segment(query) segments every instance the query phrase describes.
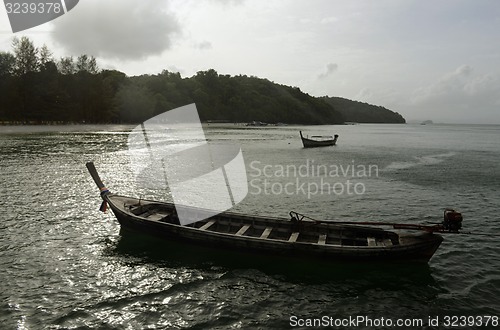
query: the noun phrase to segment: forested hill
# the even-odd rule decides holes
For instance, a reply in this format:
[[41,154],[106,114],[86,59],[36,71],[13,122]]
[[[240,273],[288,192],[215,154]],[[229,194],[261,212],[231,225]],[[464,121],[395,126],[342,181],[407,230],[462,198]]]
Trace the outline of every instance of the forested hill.
[[342,116],[324,101],[302,92],[299,88],[280,85],[264,79],[242,75],[237,76],[221,75],[214,70],[201,71],[189,78],[182,78],[179,73],[164,71],[158,74],[127,77],[124,73],[113,70],[100,70],[97,66],[96,59],[91,56],[83,55],[76,58],[66,57],[56,60],[46,45],[38,49],[28,37],[13,40],[13,52],[0,52],[0,122],[7,123],[139,123],[151,117],[177,107],[192,103],[196,103],[201,119],[205,121],[212,120],[235,122],[260,121],[270,123],[311,124],[336,124],[344,121]]
[[180,74],[166,71],[157,75],[146,75],[128,78],[117,94],[117,100],[121,115],[126,115],[127,120],[138,121],[143,118],[134,116],[135,109],[142,109],[142,113],[149,117],[173,108],[195,102],[201,119],[205,121],[251,122],[256,121],[271,123],[308,124],[338,124],[344,122],[342,115],[324,101],[304,93],[298,88],[277,84],[265,79],[243,75],[234,76],[218,74],[215,70],[211,69],[207,71],[201,71],[189,78],[181,78]]
[[[173,73],[165,70],[159,74],[128,77],[124,73],[114,70],[100,70],[93,56],[66,57],[54,59],[50,50],[45,45],[38,49],[28,37],[13,40],[13,52],[0,52],[0,123],[138,123],[166,111],[192,103],[196,103],[201,121],[247,122],[258,121],[269,123],[308,124],[339,124],[345,121],[370,122],[386,122],[389,117],[382,111],[351,110],[353,102],[336,98],[322,98],[312,97],[298,88],[277,84],[266,79],[243,75],[233,76],[219,74],[214,70],[201,71],[192,77],[184,78],[178,73]],[[363,118],[352,115],[355,113],[364,114]]]
[[369,123],[406,123],[405,119],[399,114],[383,107],[357,101],[354,101],[339,97],[321,97],[324,100],[342,114],[346,122]]
[[186,104],[196,103],[201,121],[249,122],[260,121],[269,123],[308,124],[336,124],[344,122],[343,117],[331,106],[322,100],[301,92],[298,88],[275,84],[267,80],[254,77],[219,75],[215,70],[201,71],[189,78],[182,78],[179,73],[164,71],[160,74],[129,77],[118,71],[103,70],[97,73],[93,73],[83,70],[62,74],[53,64],[37,72],[31,72],[21,75],[0,75],[0,121],[42,123],[56,122],[97,123],[139,123],[153,116]]

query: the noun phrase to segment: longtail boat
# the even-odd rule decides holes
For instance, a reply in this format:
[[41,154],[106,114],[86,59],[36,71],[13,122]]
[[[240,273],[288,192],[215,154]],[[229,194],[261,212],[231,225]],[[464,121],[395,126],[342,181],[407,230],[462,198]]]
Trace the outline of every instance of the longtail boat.
[[309,148],[318,147],[331,146],[336,145],[339,136],[336,134],[333,136],[316,135],[309,137],[308,136],[304,137],[301,130],[300,132],[299,130],[300,135],[303,145],[304,148]]
[[[89,162],[86,166],[101,192],[102,206],[109,206],[123,229],[141,232],[172,240],[178,240],[194,244],[256,252],[306,258],[313,257],[330,260],[369,261],[379,261],[391,260],[428,262],[443,241],[443,237],[435,232],[456,233],[461,229],[462,217],[460,213],[446,208],[442,224],[424,225],[377,223],[338,222],[312,219],[292,211],[289,219],[223,212],[187,225],[180,225],[176,210],[181,206],[169,203],[124,196],[112,193],[104,186],[93,163]],[[373,227],[368,225],[390,225],[395,229],[407,231],[401,232]],[[416,234],[408,230],[417,230]],[[204,210],[192,208],[196,211]]]

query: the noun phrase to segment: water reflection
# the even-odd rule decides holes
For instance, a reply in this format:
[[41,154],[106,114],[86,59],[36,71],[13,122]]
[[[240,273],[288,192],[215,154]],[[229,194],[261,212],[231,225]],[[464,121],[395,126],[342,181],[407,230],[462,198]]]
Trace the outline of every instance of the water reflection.
[[406,285],[419,285],[437,287],[428,263],[382,262],[337,262],[309,259],[303,259],[265,254],[258,254],[247,252],[201,246],[178,241],[166,240],[144,234],[122,229],[118,241],[108,245],[107,253],[121,257],[128,262],[134,264],[150,263],[158,266],[171,268],[182,267],[203,270],[219,268],[229,271],[240,269],[255,269],[268,275],[277,276],[287,281],[305,283],[326,283],[334,281],[368,281],[371,285],[390,290],[396,289]]

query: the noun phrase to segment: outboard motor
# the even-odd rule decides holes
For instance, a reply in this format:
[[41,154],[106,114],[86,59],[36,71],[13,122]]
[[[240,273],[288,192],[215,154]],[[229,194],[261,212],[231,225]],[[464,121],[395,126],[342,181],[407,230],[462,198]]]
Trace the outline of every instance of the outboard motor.
[[447,230],[451,232],[458,232],[462,227],[462,222],[463,218],[461,213],[456,211],[452,209],[447,208],[444,212],[444,219],[442,223],[442,227],[443,226],[445,230]]

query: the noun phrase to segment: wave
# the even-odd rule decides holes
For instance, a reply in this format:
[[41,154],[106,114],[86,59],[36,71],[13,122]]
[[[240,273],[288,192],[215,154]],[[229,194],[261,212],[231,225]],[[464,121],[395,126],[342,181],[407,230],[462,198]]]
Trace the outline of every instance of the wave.
[[454,152],[450,152],[446,153],[433,155],[427,155],[419,157],[413,157],[414,161],[398,162],[393,162],[384,168],[384,170],[393,170],[406,169],[417,166],[422,166],[435,165],[440,163],[451,157],[455,156],[458,153]]

